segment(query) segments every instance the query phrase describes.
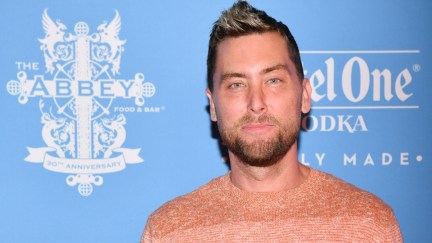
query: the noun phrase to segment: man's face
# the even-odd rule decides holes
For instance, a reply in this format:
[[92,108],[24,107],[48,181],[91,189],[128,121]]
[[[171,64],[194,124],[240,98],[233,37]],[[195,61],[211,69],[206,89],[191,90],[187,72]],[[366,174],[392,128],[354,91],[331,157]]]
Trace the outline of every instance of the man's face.
[[298,81],[294,65],[290,59],[286,42],[278,32],[266,32],[262,34],[253,34],[224,40],[218,45],[215,69],[213,79],[214,85],[213,91],[206,91],[210,101],[210,107],[211,119],[217,122],[222,141],[226,144],[231,154],[246,164],[263,167],[272,165],[280,160],[295,144],[300,127],[301,112],[307,113],[310,108],[310,86],[307,80]]

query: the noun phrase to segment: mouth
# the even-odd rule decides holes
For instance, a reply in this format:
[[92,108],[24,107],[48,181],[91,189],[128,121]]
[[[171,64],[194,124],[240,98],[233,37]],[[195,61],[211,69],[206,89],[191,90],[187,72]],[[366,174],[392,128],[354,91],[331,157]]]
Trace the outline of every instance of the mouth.
[[249,123],[242,126],[242,130],[248,133],[258,133],[265,132],[270,130],[275,126],[269,123],[262,123],[252,122],[254,123]]

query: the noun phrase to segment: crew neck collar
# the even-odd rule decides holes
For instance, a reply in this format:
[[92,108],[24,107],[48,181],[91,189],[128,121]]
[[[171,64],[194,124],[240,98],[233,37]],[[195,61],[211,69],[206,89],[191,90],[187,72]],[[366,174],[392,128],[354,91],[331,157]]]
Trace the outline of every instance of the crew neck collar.
[[297,187],[285,190],[272,192],[252,192],[240,189],[232,183],[230,178],[231,170],[223,177],[223,183],[229,194],[235,197],[240,198],[261,198],[259,197],[269,198],[273,200],[279,197],[283,198],[287,197],[292,197],[298,194],[305,194],[299,192],[305,192],[312,182],[316,175],[317,171],[309,167],[310,171],[305,180]]

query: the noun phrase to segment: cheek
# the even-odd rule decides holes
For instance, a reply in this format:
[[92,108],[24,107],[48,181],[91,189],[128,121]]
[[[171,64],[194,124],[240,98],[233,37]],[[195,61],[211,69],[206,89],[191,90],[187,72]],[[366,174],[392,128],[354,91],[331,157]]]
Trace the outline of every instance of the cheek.
[[289,96],[283,95],[285,96],[273,97],[271,99],[269,103],[268,101],[268,107],[273,109],[273,111],[285,111],[283,112],[291,111],[299,108],[300,106],[301,101],[300,99],[296,97]]
[[215,103],[215,111],[217,118],[219,122],[223,122],[228,125],[232,125],[229,123],[233,123],[244,115],[244,110],[242,107],[242,105],[235,102],[218,102],[220,103]]
[[300,116],[301,114],[301,100],[299,99],[285,99],[281,100],[275,100],[271,103],[268,106],[269,114],[279,118],[280,119],[284,120],[289,119],[287,118],[292,119]]

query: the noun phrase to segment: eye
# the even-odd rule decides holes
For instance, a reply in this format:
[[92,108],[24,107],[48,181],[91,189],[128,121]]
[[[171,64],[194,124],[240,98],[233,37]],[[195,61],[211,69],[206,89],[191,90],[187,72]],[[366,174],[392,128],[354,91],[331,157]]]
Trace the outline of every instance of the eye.
[[239,89],[245,86],[243,85],[245,84],[238,82],[237,83],[233,83],[228,86],[229,89]]
[[276,78],[273,78],[269,80],[266,82],[270,85],[277,85],[281,83],[282,81],[281,80]]

